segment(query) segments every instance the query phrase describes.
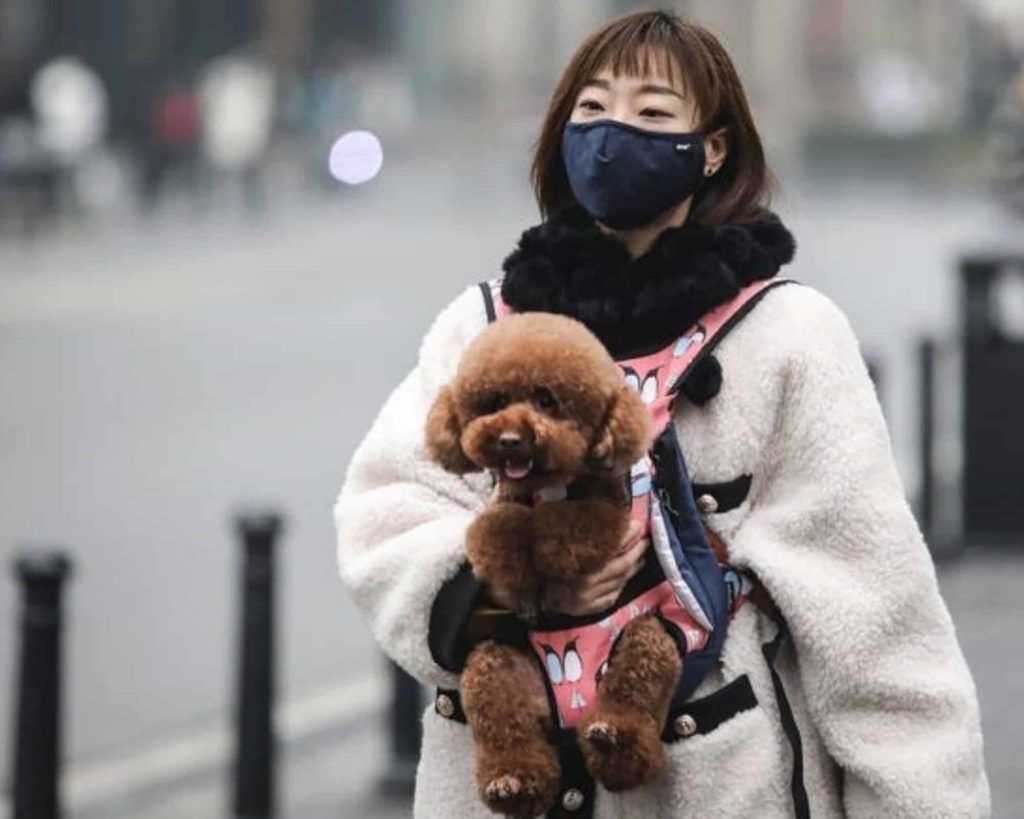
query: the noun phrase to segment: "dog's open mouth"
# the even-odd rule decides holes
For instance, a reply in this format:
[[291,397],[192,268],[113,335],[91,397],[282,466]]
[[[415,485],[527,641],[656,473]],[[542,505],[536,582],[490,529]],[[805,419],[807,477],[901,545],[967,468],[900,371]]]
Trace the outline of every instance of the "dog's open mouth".
[[534,463],[532,459],[528,459],[509,457],[505,459],[503,468],[504,474],[510,479],[515,480],[519,480],[526,477],[533,469]]

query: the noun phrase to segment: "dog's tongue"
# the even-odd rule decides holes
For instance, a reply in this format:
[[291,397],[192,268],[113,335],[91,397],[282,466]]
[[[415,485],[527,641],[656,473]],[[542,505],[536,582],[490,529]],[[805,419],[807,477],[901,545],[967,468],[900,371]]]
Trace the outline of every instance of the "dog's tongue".
[[505,465],[505,473],[508,478],[515,480],[524,478],[531,471],[534,461],[530,460],[522,464],[514,464],[508,460]]

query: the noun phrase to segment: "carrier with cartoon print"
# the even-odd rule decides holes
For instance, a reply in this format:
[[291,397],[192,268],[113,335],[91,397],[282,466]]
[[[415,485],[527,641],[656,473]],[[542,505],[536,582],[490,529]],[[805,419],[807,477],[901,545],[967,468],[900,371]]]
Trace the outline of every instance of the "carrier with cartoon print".
[[[573,727],[596,699],[597,687],[618,636],[633,618],[653,613],[675,639],[684,658],[683,674],[672,701],[673,710],[688,699],[720,657],[730,617],[747,598],[752,585],[746,576],[718,562],[704,528],[672,417],[677,392],[698,360],[709,352],[769,288],[792,282],[788,279],[773,278],[748,285],[729,301],[712,310],[670,344],[616,357],[626,383],[639,394],[652,416],[655,437],[648,455],[633,465],[630,475],[632,502],[631,515],[650,537],[657,561],[648,560],[643,569],[628,582],[613,611],[589,618],[545,614],[529,629],[528,638],[548,674],[549,692],[562,728]],[[501,299],[501,277],[480,284],[491,322],[514,311]]]
[[[632,466],[629,477],[632,499],[631,515],[649,532],[656,561],[648,558],[642,570],[628,582],[613,610],[591,618],[549,615],[532,626],[525,636],[546,672],[548,697],[560,725],[554,736],[561,768],[561,797],[546,815],[546,819],[581,819],[594,816],[596,784],[587,769],[572,727],[596,698],[597,684],[619,634],[633,618],[654,613],[675,639],[684,657],[683,672],[660,736],[666,744],[709,733],[735,715],[758,706],[758,699],[747,674],[740,675],[702,698],[690,698],[721,655],[730,618],[748,598],[777,623],[776,635],[762,646],[778,705],[781,725],[792,750],[791,788],[795,818],[810,819],[809,803],[803,777],[802,740],[780,676],[774,664],[789,631],[762,586],[729,566],[719,564],[700,514],[736,507],[749,488],[750,475],[722,484],[692,485],[672,418],[677,393],[695,395],[686,379],[769,289],[796,281],[778,277],[753,283],[739,290],[734,298],[708,312],[672,342],[615,357],[627,384],[638,392],[651,413],[655,435],[648,455]],[[466,723],[458,689],[437,689],[433,712],[445,719]],[[512,312],[501,298],[501,278],[479,283],[490,322]],[[523,640],[522,627],[511,623],[508,638]],[[535,498],[535,502],[558,502],[559,495]]]

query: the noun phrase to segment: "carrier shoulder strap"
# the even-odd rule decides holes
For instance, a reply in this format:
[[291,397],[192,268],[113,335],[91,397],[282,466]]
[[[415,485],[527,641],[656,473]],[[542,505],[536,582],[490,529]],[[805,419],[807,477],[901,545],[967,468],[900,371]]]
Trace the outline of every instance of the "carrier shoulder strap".
[[[687,370],[700,358],[710,352],[728,333],[756,304],[764,294],[775,287],[791,284],[801,284],[796,279],[774,277],[756,281],[740,289],[736,296],[710,310],[696,322],[694,326],[701,324],[707,328],[706,337],[698,354],[690,364]],[[498,312],[494,297],[496,291],[500,292],[500,278],[483,281],[478,284],[483,299],[487,317],[489,323],[496,320]]]
[[478,286],[480,289],[483,297],[488,323],[495,321],[496,317],[496,309],[492,292],[492,283],[498,280],[487,280],[479,283]]

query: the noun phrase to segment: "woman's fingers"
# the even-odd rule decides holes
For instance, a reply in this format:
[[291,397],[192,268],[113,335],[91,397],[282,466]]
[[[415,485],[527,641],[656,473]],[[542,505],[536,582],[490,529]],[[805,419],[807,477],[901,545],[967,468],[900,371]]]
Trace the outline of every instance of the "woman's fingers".
[[593,575],[575,584],[552,584],[546,589],[543,607],[549,611],[560,612],[576,616],[593,614],[610,608],[615,601],[630,578],[642,569],[644,564],[644,553],[649,543],[649,539],[642,539],[635,547],[637,558],[623,564],[623,568],[616,574],[601,580],[596,580],[597,575]]
[[639,545],[643,547],[640,551],[639,559],[628,565],[624,573],[616,575],[605,580],[596,582],[586,587],[591,598],[604,596],[610,593],[618,594],[629,580],[644,568],[646,548],[649,544],[649,539]]
[[597,613],[610,608],[618,597],[618,592],[614,592],[595,597],[568,594],[564,599],[558,599],[557,594],[552,603],[551,611],[555,611],[573,616],[585,616]]
[[594,614],[611,608],[618,596],[617,592],[598,597],[589,607],[584,614]]
[[628,544],[626,551],[616,556],[598,571],[571,584],[551,584],[546,588],[541,607],[548,611],[559,612],[575,616],[594,614],[611,607],[628,581],[643,568],[645,554],[651,542],[649,537],[644,537],[641,525],[635,522],[631,522],[623,539],[623,545]]
[[640,562],[650,542],[649,538],[641,538],[635,540],[627,551],[611,559],[603,568],[588,576],[583,581],[585,585],[599,585],[610,580],[628,578]]
[[631,519],[628,524],[625,534],[622,541],[623,550],[628,551],[629,547],[642,535],[644,526],[639,521]]
[[638,573],[646,564],[647,557],[646,556],[648,550],[651,545],[651,538],[643,538],[638,545],[638,553],[639,557],[632,565],[627,575],[627,580],[631,578]]

